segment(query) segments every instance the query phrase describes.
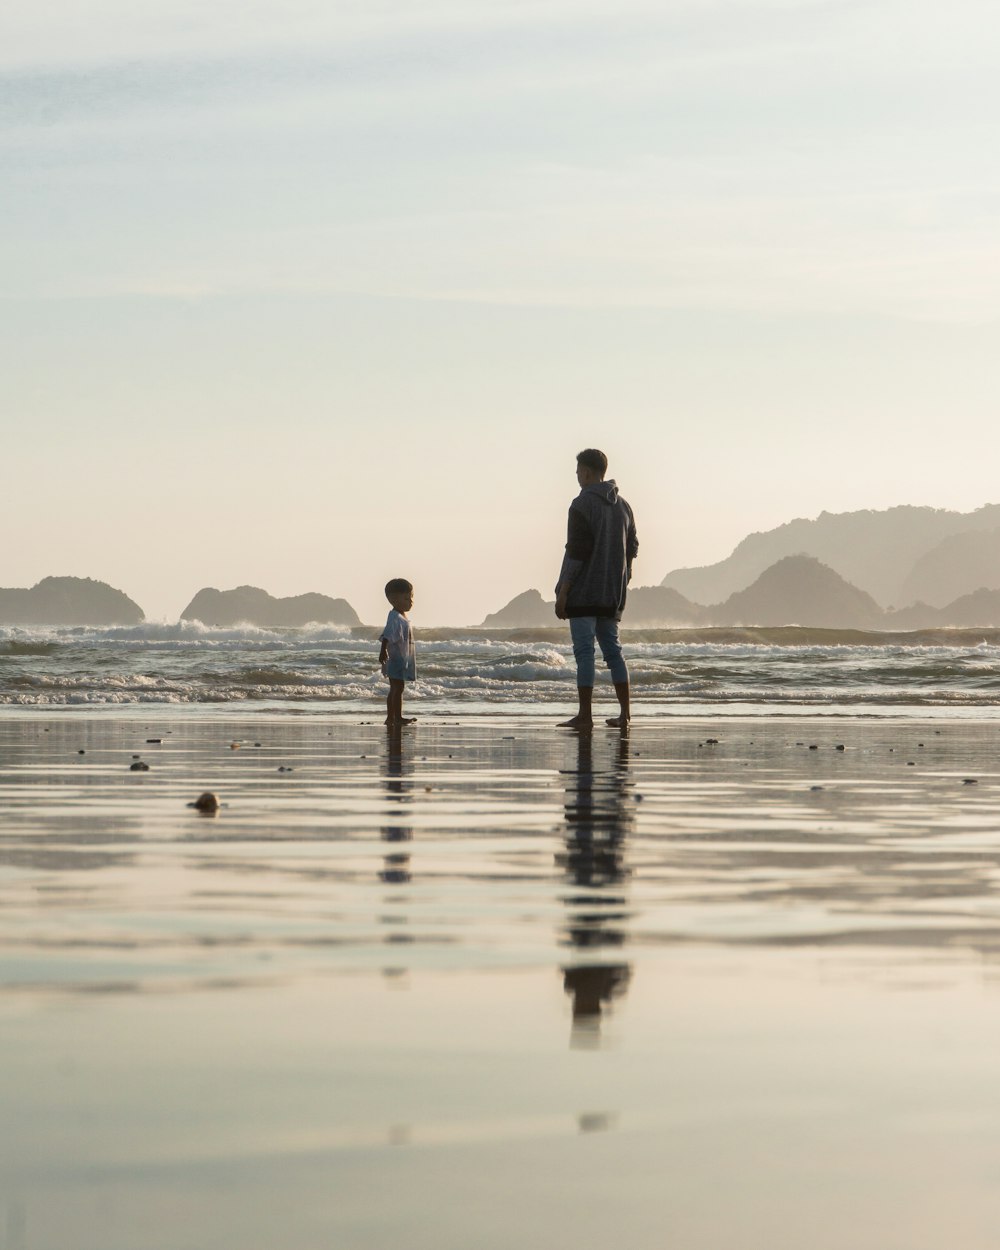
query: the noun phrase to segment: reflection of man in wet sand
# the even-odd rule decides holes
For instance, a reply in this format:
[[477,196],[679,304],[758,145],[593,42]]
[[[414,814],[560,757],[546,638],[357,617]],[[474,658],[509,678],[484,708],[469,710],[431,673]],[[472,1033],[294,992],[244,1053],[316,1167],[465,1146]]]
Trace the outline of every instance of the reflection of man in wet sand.
[[579,712],[562,726],[584,730],[592,727],[592,700],[595,677],[595,638],[612,677],[620,708],[620,716],[607,720],[610,725],[626,728],[630,717],[629,675],[621,652],[618,630],[638,543],[632,509],[619,495],[614,479],[604,481],[608,463],[605,453],[591,447],[577,455],[577,479],[581,489],[569,509],[567,543],[556,592],[556,614],[559,619],[569,619],[577,670]]
[[578,740],[577,769],[569,770],[565,805],[566,831],[565,851],[556,858],[572,888],[565,899],[570,910],[563,939],[573,948],[574,961],[563,968],[563,988],[572,1000],[572,1045],[597,1045],[603,1011],[626,992],[631,978],[631,965],[621,961],[610,962],[600,956],[625,944],[628,909],[624,889],[627,871],[624,861],[625,842],[632,823],[632,807],[629,801],[629,736],[622,732],[611,768],[594,772],[592,735],[582,733]]

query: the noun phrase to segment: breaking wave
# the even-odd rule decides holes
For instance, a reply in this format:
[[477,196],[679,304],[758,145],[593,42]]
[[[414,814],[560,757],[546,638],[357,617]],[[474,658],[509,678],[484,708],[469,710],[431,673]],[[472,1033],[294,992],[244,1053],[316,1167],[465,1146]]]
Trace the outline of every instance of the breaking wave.
[[[377,666],[376,628],[267,629],[248,625],[224,628],[181,622],[106,628],[0,629],[0,706],[237,703],[340,705],[371,710],[386,688]],[[681,709],[693,706],[788,707],[1000,707],[1000,631],[936,631],[904,636],[787,629],[783,630],[637,631],[625,634],[625,648],[636,698],[653,706]],[[565,629],[499,632],[418,629],[418,678],[406,698],[444,708],[520,704],[525,706],[573,702],[577,676]]]

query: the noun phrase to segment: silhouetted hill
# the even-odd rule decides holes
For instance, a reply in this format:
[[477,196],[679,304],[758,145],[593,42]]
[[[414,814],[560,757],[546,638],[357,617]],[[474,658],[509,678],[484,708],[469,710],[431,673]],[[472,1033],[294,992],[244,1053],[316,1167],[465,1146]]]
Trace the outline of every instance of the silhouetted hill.
[[1000,590],[980,588],[969,594],[961,596],[941,609],[922,602],[885,615],[883,628],[898,630],[950,628],[1000,628]]
[[910,506],[836,514],[824,512],[814,520],[797,519],[767,532],[750,534],[725,560],[710,566],[674,570],[663,579],[662,586],[674,588],[697,603],[715,603],[744,588],[777,561],[789,555],[804,554],[815,557],[884,605],[907,603],[902,593],[910,571],[925,554],[952,535],[971,531],[996,530],[1000,523],[1000,505],[992,504],[969,513]]
[[0,589],[0,624],[79,625],[100,625],[137,624],[144,620],[143,610],[125,594],[105,583],[86,578],[68,577],[46,577],[30,589]]
[[181,614],[182,620],[196,620],[208,625],[228,626],[245,623],[266,627],[298,627],[313,623],[353,626],[362,623],[348,601],[314,593],[285,598],[275,598],[262,589],[250,586],[241,586],[229,591],[207,588],[200,590]]
[[907,630],[924,629],[972,629],[979,626],[989,630],[1000,626],[1000,590],[986,590],[981,587],[970,595],[962,595],[943,607],[934,607],[929,604],[914,604],[894,612],[886,612],[883,629]]
[[983,626],[990,627],[1000,625],[1000,590],[980,588],[973,592],[960,597],[939,611],[943,619],[941,623],[948,626],[963,627]]
[[554,601],[544,601],[538,589],[531,589],[518,595],[497,612],[486,615],[481,628],[511,629],[545,627],[557,624]]
[[[693,604],[677,592],[662,586],[629,588],[623,623],[624,628],[643,628],[695,625],[705,621],[706,610],[699,605]],[[538,590],[534,589],[518,595],[497,612],[487,615],[480,628],[517,629],[546,627],[558,624],[554,600],[546,601]]]
[[1000,589],[1000,528],[990,530],[972,530],[950,535],[917,559],[901,586],[897,602],[904,605],[920,601],[933,606],[948,605],[961,596],[968,595],[982,588]]
[[794,625],[844,629],[877,628],[882,623],[883,613],[871,596],[849,583],[830,567],[810,556],[796,555],[783,558],[769,568],[747,589],[734,593],[723,603],[708,610],[711,623],[719,625],[775,626]]
[[887,611],[884,615],[882,629],[892,631],[907,631],[933,629],[943,626],[944,610],[934,607],[922,602],[916,602],[902,609]]
[[707,619],[707,610],[699,604],[693,603],[679,592],[671,588],[660,586],[629,588],[623,623],[626,628],[642,628],[698,625]]

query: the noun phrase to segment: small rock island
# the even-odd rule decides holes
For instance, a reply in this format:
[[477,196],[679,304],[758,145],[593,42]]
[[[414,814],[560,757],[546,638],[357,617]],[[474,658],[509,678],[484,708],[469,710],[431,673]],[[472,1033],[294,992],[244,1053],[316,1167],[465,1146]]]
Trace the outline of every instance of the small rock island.
[[181,619],[214,626],[232,626],[245,623],[267,628],[304,626],[308,624],[329,624],[352,627],[360,625],[361,621],[352,606],[344,599],[335,599],[319,593],[310,593],[284,598],[275,598],[263,589],[247,585],[224,591],[209,587],[200,590],[181,614]]
[[43,579],[31,588],[0,588],[0,624],[15,625],[88,626],[132,625],[141,623],[145,619],[143,610],[125,594],[105,583],[88,578],[51,576]]

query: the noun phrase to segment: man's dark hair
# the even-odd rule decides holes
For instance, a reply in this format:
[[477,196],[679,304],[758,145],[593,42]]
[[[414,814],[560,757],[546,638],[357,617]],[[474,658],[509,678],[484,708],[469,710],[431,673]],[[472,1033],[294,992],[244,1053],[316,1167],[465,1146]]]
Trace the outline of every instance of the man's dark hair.
[[387,598],[395,594],[399,594],[407,592],[413,592],[413,586],[407,579],[401,578],[394,578],[385,584],[385,594]]
[[588,448],[577,454],[577,465],[582,465],[597,473],[602,477],[606,474],[608,466],[607,456],[600,450],[593,448]]

